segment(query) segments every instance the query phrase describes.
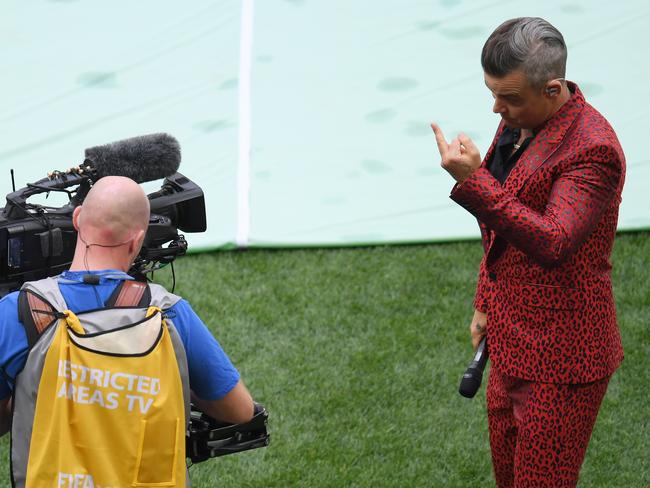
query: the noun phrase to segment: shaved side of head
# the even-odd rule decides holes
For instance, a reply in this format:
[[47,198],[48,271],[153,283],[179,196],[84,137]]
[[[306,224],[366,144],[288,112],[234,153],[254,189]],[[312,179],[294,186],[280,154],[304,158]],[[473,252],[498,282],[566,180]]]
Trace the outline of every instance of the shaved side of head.
[[88,243],[107,245],[117,245],[132,240],[148,228],[150,209],[149,200],[141,187],[134,181],[126,177],[114,176],[108,176],[98,180],[92,187],[84,201],[80,212],[78,222],[80,231],[84,240]]

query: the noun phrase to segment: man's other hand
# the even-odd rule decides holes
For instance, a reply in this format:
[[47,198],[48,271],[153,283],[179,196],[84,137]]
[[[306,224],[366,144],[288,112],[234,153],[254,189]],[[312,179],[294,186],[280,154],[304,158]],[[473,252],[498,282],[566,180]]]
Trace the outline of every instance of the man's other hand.
[[439,126],[435,123],[431,123],[431,127],[435,135],[436,141],[441,157],[441,165],[459,184],[465,181],[481,164],[481,157],[479,151],[471,139],[462,133],[448,144],[443,133]]
[[487,327],[487,318],[486,313],[482,312],[476,309],[470,325],[470,330],[473,349],[477,350],[480,340],[486,335]]

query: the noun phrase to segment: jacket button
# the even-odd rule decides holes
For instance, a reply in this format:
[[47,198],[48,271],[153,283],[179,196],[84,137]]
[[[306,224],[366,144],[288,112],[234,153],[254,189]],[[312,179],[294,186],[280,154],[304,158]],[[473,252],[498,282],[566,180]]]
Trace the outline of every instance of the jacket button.
[[492,281],[496,281],[497,277],[496,273],[492,272],[491,271],[488,275],[489,279]]

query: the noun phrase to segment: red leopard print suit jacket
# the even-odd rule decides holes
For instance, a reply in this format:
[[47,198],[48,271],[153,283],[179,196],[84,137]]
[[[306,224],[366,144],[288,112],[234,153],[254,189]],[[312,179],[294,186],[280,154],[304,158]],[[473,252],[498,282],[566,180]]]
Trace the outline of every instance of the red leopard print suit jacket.
[[625,172],[624,154],[615,133],[603,116],[587,103],[576,84],[568,83],[573,96],[540,129],[513,169],[503,186],[492,176],[486,166],[503,128],[502,123],[481,166],[466,180],[452,190],[451,198],[476,216],[480,225],[485,253],[480,266],[475,307],[487,313],[488,344],[492,366],[504,373],[529,380],[558,383],[586,383],[611,375],[623,359],[623,353],[612,292],[610,256],[614,240]]

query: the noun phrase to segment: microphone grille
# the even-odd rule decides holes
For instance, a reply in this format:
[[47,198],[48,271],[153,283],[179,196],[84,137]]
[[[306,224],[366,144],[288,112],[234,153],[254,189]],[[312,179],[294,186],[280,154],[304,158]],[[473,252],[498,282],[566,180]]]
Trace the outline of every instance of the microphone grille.
[[481,384],[482,380],[482,376],[475,371],[467,371],[463,376],[460,383],[459,388],[459,393],[463,396],[467,398],[473,398],[476,394]]

